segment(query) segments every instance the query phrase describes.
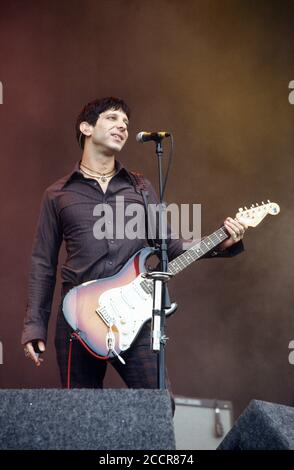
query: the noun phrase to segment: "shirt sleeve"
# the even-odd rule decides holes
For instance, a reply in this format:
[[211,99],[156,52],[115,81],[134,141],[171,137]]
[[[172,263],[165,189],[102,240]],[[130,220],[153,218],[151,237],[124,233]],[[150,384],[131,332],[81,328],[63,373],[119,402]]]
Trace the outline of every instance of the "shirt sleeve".
[[22,345],[35,339],[40,339],[46,342],[47,338],[47,331],[56,280],[56,273],[58,261],[58,256],[62,240],[62,232],[55,206],[54,197],[47,189],[42,199],[41,207],[33,244],[31,263],[31,268],[29,273],[28,290],[28,300],[26,313],[22,335]]
[[244,245],[242,240],[238,241],[240,242],[235,243],[228,248],[222,251],[217,250],[217,249],[211,252],[210,251],[206,257],[219,257],[217,258],[224,257],[232,257],[237,255],[243,252],[244,250]]

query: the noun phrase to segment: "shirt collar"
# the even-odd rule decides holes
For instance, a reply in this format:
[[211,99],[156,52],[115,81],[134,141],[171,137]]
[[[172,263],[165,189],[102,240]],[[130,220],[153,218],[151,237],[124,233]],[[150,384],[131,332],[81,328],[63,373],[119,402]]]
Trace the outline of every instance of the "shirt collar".
[[[79,177],[83,177],[80,170],[80,161],[75,163],[75,165],[71,172],[65,176],[64,181],[63,187],[64,187],[73,179],[78,176]],[[124,167],[120,161],[116,160],[115,161],[116,175],[118,174],[127,175],[131,179],[130,174],[128,170]]]

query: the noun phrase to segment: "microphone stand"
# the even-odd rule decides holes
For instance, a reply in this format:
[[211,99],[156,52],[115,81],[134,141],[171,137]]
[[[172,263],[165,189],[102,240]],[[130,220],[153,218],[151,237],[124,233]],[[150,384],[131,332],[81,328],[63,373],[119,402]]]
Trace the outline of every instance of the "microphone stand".
[[165,374],[165,346],[168,339],[165,334],[165,310],[170,308],[170,303],[167,285],[167,281],[171,278],[172,274],[168,272],[167,235],[167,231],[163,224],[166,220],[166,207],[163,201],[163,182],[162,159],[163,153],[162,142],[162,138],[159,134],[156,143],[156,152],[158,159],[159,189],[160,202],[159,209],[159,217],[158,230],[156,230],[156,236],[158,232],[160,242],[158,247],[158,251],[160,260],[160,271],[155,271],[145,274],[146,277],[153,280],[153,304],[152,317],[151,340],[151,349],[158,354],[157,360],[158,368],[158,374],[157,381],[159,389],[166,389]]

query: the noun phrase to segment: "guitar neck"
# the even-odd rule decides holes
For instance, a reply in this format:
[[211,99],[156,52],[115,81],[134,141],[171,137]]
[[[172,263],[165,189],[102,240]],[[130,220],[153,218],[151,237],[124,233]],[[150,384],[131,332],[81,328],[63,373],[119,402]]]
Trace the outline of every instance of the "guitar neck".
[[201,258],[229,237],[226,230],[224,226],[214,232],[210,235],[205,237],[198,243],[194,245],[186,251],[180,255],[168,264],[168,271],[175,275],[180,272],[194,262]]

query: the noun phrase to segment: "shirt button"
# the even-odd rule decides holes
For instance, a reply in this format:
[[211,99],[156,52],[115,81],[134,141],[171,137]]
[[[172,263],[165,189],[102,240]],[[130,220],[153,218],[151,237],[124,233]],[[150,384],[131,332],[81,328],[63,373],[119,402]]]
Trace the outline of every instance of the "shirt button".
[[110,240],[110,243],[113,244],[114,244],[114,240]]
[[111,261],[109,261],[108,264],[111,265],[114,263]]

